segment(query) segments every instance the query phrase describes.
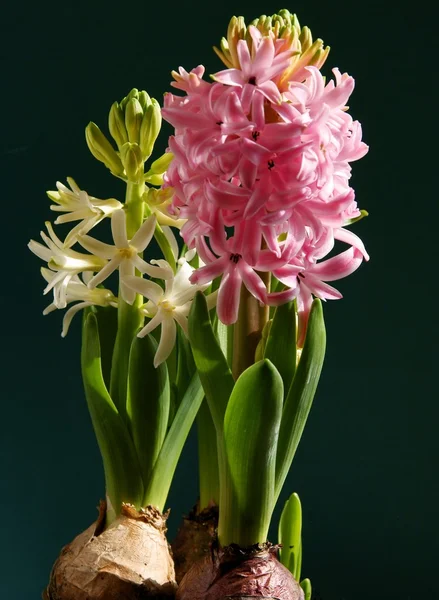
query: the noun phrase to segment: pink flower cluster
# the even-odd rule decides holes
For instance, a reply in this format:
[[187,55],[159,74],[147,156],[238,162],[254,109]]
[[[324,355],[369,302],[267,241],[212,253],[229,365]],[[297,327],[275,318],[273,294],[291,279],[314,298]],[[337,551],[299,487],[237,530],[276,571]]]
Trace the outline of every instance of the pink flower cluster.
[[[247,42],[241,39],[236,45],[241,69],[231,68],[215,74],[212,82],[203,81],[204,67],[199,66],[188,73],[182,67],[171,85],[185,92],[184,96],[166,94],[163,116],[176,130],[169,140],[169,149],[175,157],[167,173],[165,186],[173,186],[174,194],[171,211],[187,221],[180,232],[189,248],[195,248],[205,264],[193,273],[192,282],[200,285],[222,275],[216,310],[221,321],[229,325],[237,320],[241,284],[263,304],[278,305],[297,297],[302,335],[302,340],[313,295],[322,299],[338,299],[342,294],[328,283],[351,274],[368,256],[361,239],[344,227],[360,215],[349,180],[351,169],[349,163],[364,156],[368,148],[361,140],[361,126],[348,115],[346,103],[354,88],[353,78],[334,69],[335,82],[326,83],[317,67],[306,67],[300,80],[283,81],[281,91],[278,84],[293,54],[270,36],[263,36],[256,27],[249,26],[254,50],[250,53]],[[270,271],[283,285],[281,291],[269,291],[258,273]],[[351,246],[336,257],[322,260],[333,248],[336,239]]]

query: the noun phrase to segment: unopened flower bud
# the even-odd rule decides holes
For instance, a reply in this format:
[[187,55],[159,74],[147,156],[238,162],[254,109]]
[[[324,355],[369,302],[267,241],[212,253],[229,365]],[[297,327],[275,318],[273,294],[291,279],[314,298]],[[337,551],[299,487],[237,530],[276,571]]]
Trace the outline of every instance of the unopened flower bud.
[[113,138],[116,142],[119,149],[128,141],[128,134],[125,126],[125,122],[124,113],[120,106],[118,102],[114,102],[110,110],[109,117],[109,129],[111,134]]
[[133,88],[129,93],[120,103],[120,105],[123,111],[125,111],[126,106],[129,101],[133,98],[139,99],[139,93],[137,89]]
[[142,107],[142,108],[144,112],[148,106],[151,105],[151,99],[149,95],[148,95],[146,91],[140,91],[138,97],[138,99]]
[[162,174],[166,172],[169,166],[172,161],[174,156],[172,152],[166,152],[151,164],[150,171],[158,174]]
[[96,124],[92,122],[90,122],[85,130],[87,144],[91,152],[96,159],[104,163],[114,175],[121,175],[123,172],[123,166],[119,157],[109,141]]
[[132,182],[137,183],[143,175],[143,163],[144,165],[142,154],[138,144],[127,142],[121,149],[121,157],[128,180]]
[[143,110],[141,104],[137,98],[131,98],[127,103],[125,109],[125,124],[128,135],[129,142],[138,144],[139,142],[141,125],[142,125],[143,114]]
[[140,130],[140,147],[142,151],[144,159],[145,161],[152,153],[154,144],[160,131],[162,119],[159,103],[153,98],[151,101],[151,105],[147,107],[144,114]]

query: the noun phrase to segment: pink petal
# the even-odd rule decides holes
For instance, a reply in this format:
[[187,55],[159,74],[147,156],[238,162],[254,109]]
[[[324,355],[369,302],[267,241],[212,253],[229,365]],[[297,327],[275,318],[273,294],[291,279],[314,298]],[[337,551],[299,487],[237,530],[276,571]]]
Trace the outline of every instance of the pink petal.
[[310,291],[305,287],[307,286],[302,285],[298,299],[298,338],[297,343],[298,347],[303,347],[305,339],[307,326],[308,322],[313,299]]
[[336,256],[312,266],[312,267],[306,271],[324,281],[334,281],[345,277],[351,274],[359,267],[363,260],[363,256],[359,250],[353,247],[352,247]]
[[280,104],[282,97],[280,92],[276,84],[270,80],[258,85],[257,89],[269,100],[275,104]]
[[240,274],[237,268],[230,268],[222,278],[218,294],[217,307],[217,311],[218,317],[222,323],[229,325],[235,323],[238,317],[240,293],[242,282]]
[[237,52],[240,64],[242,76],[243,80],[250,78],[251,68],[251,59],[249,49],[246,40],[239,40],[237,44]]
[[303,285],[307,288],[316,296],[322,299],[326,299],[333,300],[340,299],[344,296],[336,289],[328,284],[321,281],[316,277],[306,272],[304,278],[299,276],[300,281],[302,286]]
[[241,275],[242,280],[250,293],[257,299],[261,302],[265,304],[267,297],[267,291],[266,287],[264,283],[258,274],[244,261],[240,261],[238,264],[238,268]]
[[367,262],[370,258],[361,239],[356,235],[350,231],[343,228],[338,229],[334,229],[334,239],[344,242],[353,246],[361,252]]
[[258,84],[261,78],[263,79],[267,70],[271,67],[275,54],[275,50],[272,38],[265,37],[261,41],[255,55],[251,69],[254,74],[257,78]]
[[237,86],[241,87],[244,85],[245,81],[242,71],[238,69],[233,68],[231,69],[226,69],[219,72],[212,76],[215,81],[222,83],[226,85]]
[[270,306],[279,306],[291,301],[298,295],[299,291],[299,287],[297,286],[294,288],[289,288],[285,290],[268,294],[267,299],[267,304]]
[[229,260],[229,256],[224,256],[217,260],[194,271],[190,277],[189,280],[192,284],[201,285],[208,283],[212,281],[217,277],[223,273],[227,265],[227,261]]
[[255,221],[247,221],[245,227],[243,241],[243,256],[246,262],[251,265],[255,265],[257,263],[261,248],[262,235],[260,226]]
[[267,191],[269,190],[268,186],[263,184],[261,181],[258,186],[255,187],[251,196],[246,206],[244,213],[244,219],[250,219],[256,215],[256,214],[264,205],[268,195]]

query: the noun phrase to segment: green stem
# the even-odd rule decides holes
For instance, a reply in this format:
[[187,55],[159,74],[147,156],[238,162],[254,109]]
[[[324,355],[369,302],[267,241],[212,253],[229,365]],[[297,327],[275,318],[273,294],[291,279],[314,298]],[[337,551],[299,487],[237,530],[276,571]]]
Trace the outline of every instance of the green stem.
[[[257,346],[262,336],[262,332],[266,323],[269,319],[269,307],[265,305],[261,307],[259,302],[243,285],[241,289],[240,306],[239,308],[238,319],[234,326],[233,357],[233,362],[232,371],[235,381],[240,374],[255,362],[255,354]],[[270,273],[259,274],[268,288],[270,277]]]
[[[138,309],[142,304],[142,297],[138,294],[132,306],[126,303],[119,292],[118,311],[118,328],[112,362],[110,392],[112,398],[122,418],[127,422],[127,411],[126,406],[129,357],[131,344],[134,336],[139,327],[143,325],[143,317]],[[145,186],[143,182],[139,183],[127,182],[125,205],[127,236],[130,240],[142,224],[143,220],[143,195]]]
[[205,399],[201,405],[197,418],[198,449],[199,463],[199,481],[200,495],[199,508],[202,510],[214,504],[218,505],[219,501],[219,473],[218,456],[216,438],[216,431],[208,405]]

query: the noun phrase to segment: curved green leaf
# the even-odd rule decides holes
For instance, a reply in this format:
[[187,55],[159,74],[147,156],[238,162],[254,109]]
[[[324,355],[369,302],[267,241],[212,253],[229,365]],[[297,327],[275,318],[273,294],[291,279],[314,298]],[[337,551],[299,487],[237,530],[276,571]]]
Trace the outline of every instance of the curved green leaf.
[[287,501],[282,512],[279,524],[278,533],[278,540],[282,547],[280,551],[280,559],[283,565],[287,567],[291,572],[296,580],[300,581],[300,569],[302,514],[301,505],[299,496],[294,492]]
[[245,370],[238,379],[229,400],[224,421],[224,437],[225,449],[230,475],[230,481],[236,497],[236,505],[231,508],[231,514],[220,513],[220,519],[230,521],[229,540],[221,539],[221,544],[236,543],[243,546],[266,541],[273,508],[276,452],[283,400],[283,382],[278,372],[270,360],[263,360]]
[[95,315],[86,310],[84,317],[82,336],[81,365],[86,398],[93,426],[103,460],[108,504],[107,517],[110,521],[117,515],[123,502],[129,502],[140,508],[143,492],[143,484],[137,455],[129,433],[110,396],[105,385],[102,374],[100,345],[97,319]]
[[302,435],[314,397],[323,364],[326,344],[326,337],[321,300],[315,299],[313,303],[307,329],[306,339],[298,366],[284,405],[277,452],[276,469],[276,488],[275,495],[277,499],[289,470]]
[[153,469],[145,495],[144,500],[144,505],[152,504],[163,511],[177,464],[185,442],[203,399],[204,393],[198,374],[195,373],[178,408],[171,426],[167,434]]
[[101,362],[103,375],[105,384],[108,390],[110,387],[112,358],[117,332],[117,322],[118,318],[117,311],[113,306],[97,306],[91,308],[91,311],[95,313],[97,318],[101,352]]
[[178,390],[177,399],[177,405],[184,395],[196,370],[196,368],[192,354],[192,352],[189,341],[180,327],[177,330],[177,369],[175,381]]
[[153,362],[157,349],[157,342],[150,334],[142,338],[135,337],[132,342],[129,361],[127,408],[127,415],[131,433],[140,463],[142,476],[145,487],[147,487],[152,470],[162,446],[167,430],[170,406],[170,389],[167,366],[165,361],[155,369]]
[[207,401],[203,400],[197,415],[198,458],[199,474],[199,485],[200,495],[199,500],[200,510],[209,507],[212,501],[218,506],[220,498],[219,489],[219,469],[217,445],[217,437],[215,428]]
[[284,385],[284,392],[286,397],[291,386],[296,368],[296,313],[295,302],[293,301],[276,308],[274,316],[269,332],[265,347],[264,357],[272,361],[281,375]]
[[141,303],[141,299],[138,294],[133,305],[128,304],[119,297],[118,316],[118,328],[114,348],[112,360],[110,392],[112,398],[123,420],[127,421],[127,394],[128,382],[129,356],[132,342],[139,328],[143,326],[143,317],[139,309]]
[[233,376],[213,330],[205,297],[201,291],[197,293],[193,301],[189,317],[189,337],[196,366],[211,412],[217,432],[221,432],[223,428],[224,417],[228,401],[234,385]]
[[304,592],[305,599],[303,600],[311,600],[312,592],[312,588],[310,580],[308,578],[301,581],[300,584]]

